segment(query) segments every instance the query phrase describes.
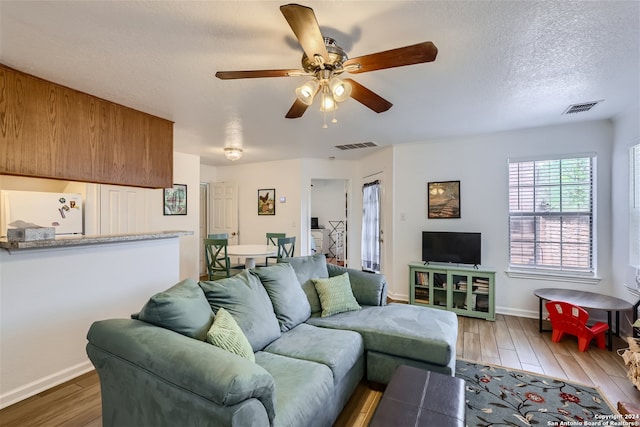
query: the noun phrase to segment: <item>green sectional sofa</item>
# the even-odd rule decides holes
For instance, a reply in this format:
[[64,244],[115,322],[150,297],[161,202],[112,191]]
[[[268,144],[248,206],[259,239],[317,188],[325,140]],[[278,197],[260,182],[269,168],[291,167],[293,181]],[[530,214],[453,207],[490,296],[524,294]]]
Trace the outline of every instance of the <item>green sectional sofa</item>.
[[402,304],[386,304],[387,292],[385,277],[327,264],[323,255],[291,258],[272,266],[247,270],[226,280],[198,282],[185,280],[154,296],[130,319],[97,320],[88,331],[87,352],[100,377],[104,427],[133,425],[140,426],[331,426],[362,379],[387,384],[396,367],[403,364],[454,375],[458,318],[451,312]]

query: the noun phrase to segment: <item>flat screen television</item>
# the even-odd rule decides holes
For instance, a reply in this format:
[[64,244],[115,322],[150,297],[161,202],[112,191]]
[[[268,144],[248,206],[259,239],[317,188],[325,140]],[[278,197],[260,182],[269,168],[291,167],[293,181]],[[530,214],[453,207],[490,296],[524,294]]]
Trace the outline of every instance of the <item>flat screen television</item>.
[[451,263],[481,265],[481,233],[467,232],[439,232],[423,231],[422,238],[422,261],[426,263],[433,262]]

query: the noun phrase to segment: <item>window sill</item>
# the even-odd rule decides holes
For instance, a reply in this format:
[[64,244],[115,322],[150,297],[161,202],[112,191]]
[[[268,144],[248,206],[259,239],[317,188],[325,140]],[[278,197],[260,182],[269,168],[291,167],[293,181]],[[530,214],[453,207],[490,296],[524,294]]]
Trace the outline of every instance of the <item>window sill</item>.
[[507,276],[513,278],[540,280],[548,280],[566,282],[595,285],[599,283],[602,279],[592,275],[585,275],[566,273],[547,271],[517,270],[508,269],[506,272]]

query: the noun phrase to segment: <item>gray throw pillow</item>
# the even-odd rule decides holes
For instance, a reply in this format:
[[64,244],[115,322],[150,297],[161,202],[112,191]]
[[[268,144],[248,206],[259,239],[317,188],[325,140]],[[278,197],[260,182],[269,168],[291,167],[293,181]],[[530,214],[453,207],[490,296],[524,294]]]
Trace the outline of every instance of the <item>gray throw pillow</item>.
[[306,296],[299,283],[293,267],[287,263],[280,263],[275,265],[256,269],[251,271],[257,275],[268,293],[271,301],[282,332],[288,331],[309,318],[311,313],[310,305]]
[[216,314],[221,307],[230,313],[247,338],[255,352],[259,351],[276,339],[280,337],[280,327],[268,295],[257,276],[251,274],[247,269],[234,276],[216,281],[204,281],[199,283],[211,307]]
[[310,279],[321,278],[329,278],[325,254],[319,253],[311,256],[302,256],[282,259],[282,262],[287,262],[293,267],[299,282],[308,299],[312,313],[319,313],[322,309],[314,284]]
[[204,341],[207,333],[212,323],[214,315],[202,290],[194,280],[185,279],[170,288],[151,297],[138,314],[137,319],[174,331],[192,338]]

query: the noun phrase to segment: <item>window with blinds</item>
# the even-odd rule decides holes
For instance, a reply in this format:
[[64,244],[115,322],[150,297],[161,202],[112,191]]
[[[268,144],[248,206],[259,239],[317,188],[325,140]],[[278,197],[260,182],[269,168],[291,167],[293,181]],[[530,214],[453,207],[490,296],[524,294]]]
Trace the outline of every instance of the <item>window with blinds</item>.
[[640,269],[640,144],[633,146],[630,150],[630,163],[629,167],[630,185],[629,206],[630,210],[629,215],[629,262],[631,266]]
[[594,273],[593,258],[593,243],[594,205],[593,190],[595,157],[590,155],[576,158],[542,159],[521,161],[509,160],[509,246],[510,268],[538,270],[573,273]]

